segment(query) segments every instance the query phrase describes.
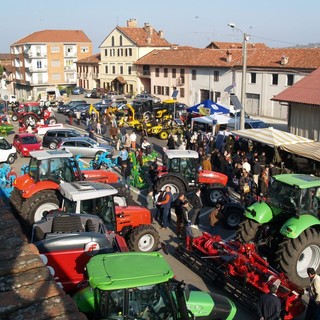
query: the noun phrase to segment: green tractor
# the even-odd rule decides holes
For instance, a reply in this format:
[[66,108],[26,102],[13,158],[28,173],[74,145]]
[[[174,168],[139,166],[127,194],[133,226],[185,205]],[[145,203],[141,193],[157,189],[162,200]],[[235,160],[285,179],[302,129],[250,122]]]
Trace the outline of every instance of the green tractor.
[[80,311],[90,316],[94,315],[95,319],[140,320],[144,319],[155,320],[180,320],[197,319],[202,320],[225,319],[232,320],[236,313],[236,307],[233,302],[224,296],[195,290],[190,291],[188,285],[175,279],[171,268],[163,256],[159,253],[140,253],[124,252],[113,254],[99,254],[91,258],[86,267],[88,278],[88,286],[81,289],[75,294],[74,298]]
[[278,269],[286,274],[290,280],[299,286],[304,287],[309,284],[309,279],[307,273],[307,268],[311,267],[315,269],[318,274],[320,271],[320,205],[320,178],[313,176],[302,174],[283,174],[275,176],[269,188],[269,194],[266,201],[257,202],[247,208],[244,214],[246,219],[241,223],[237,232],[237,238],[241,241],[246,243],[252,241],[256,242],[260,253],[266,256],[271,263]]

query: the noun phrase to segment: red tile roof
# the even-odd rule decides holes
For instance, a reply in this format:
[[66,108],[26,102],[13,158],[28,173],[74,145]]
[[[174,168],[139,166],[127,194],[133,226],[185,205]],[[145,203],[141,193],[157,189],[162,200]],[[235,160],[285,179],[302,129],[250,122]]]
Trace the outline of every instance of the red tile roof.
[[148,44],[148,38],[149,34],[145,28],[133,27],[119,27],[118,25],[117,29],[133,41],[137,46],[142,47],[169,47],[171,44],[165,39],[161,37],[161,34],[151,27],[152,31],[150,38],[150,42]]
[[[217,49],[242,49],[242,43],[240,42],[218,42],[214,41],[210,43],[206,48]],[[252,48],[261,49],[265,49],[269,47],[266,44],[262,43],[247,43],[247,47],[248,49]]]
[[[182,49],[178,47],[176,49],[160,50],[155,50],[136,61],[137,65],[147,64],[151,65],[194,66],[201,66],[232,67],[238,67],[242,66],[242,50],[236,49],[220,50],[222,49]],[[290,68],[312,70],[318,68],[320,65],[320,49],[314,48],[297,49],[295,48],[290,49],[284,48],[279,49],[247,49],[247,66],[252,68],[256,67],[263,68],[281,68],[285,69]],[[283,57],[287,57],[287,63],[283,65],[280,63]],[[231,56],[231,61],[227,63],[227,51]]]
[[320,67],[310,74],[306,76],[302,79],[294,84],[293,86],[288,88],[272,98],[272,100],[279,101],[299,103],[303,104],[316,105],[320,105]]
[[68,42],[70,43],[87,42],[91,42],[91,41],[82,30],[43,30],[41,31],[35,32],[19,40],[11,45],[16,45],[28,43],[42,43],[55,42],[64,43]]
[[88,64],[100,63],[101,61],[101,54],[99,54],[101,53],[97,54],[81,59],[76,61],[76,63],[90,63]]

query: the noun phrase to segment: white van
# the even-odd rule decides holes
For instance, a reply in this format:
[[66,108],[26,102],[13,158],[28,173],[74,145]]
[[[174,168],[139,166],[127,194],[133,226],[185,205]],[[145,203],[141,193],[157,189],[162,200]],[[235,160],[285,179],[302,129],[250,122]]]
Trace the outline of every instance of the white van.
[[4,137],[0,137],[0,162],[7,162],[5,163],[11,164],[17,159],[17,155],[16,148],[11,145]]

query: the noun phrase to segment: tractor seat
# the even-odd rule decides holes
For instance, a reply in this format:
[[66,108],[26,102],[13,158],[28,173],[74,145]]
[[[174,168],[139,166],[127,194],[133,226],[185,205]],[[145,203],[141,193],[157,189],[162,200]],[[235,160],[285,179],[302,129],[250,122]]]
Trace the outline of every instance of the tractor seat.
[[52,224],[52,232],[55,233],[66,233],[79,232],[83,232],[84,230],[81,221],[80,214],[79,216],[75,215],[76,216],[60,216],[54,217]]

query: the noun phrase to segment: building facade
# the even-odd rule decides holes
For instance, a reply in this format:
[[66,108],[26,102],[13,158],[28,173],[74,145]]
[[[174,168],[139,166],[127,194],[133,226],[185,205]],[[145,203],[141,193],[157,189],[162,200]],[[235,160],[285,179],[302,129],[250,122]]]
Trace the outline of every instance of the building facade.
[[97,55],[90,56],[86,58],[79,60],[76,62],[77,70],[77,86],[81,87],[88,90],[93,90],[91,89],[100,87],[99,72],[99,65],[101,61],[101,57],[100,54],[95,54]]
[[13,66],[14,90],[16,95],[19,100],[26,99],[37,99],[44,94],[48,88],[59,87],[75,86],[77,82],[77,76],[76,61],[92,55],[92,43],[82,30],[44,30],[33,33],[17,41],[10,46]]
[[137,26],[137,20],[132,19],[127,21],[127,26],[123,27],[117,26],[103,41],[100,46],[101,60],[99,71],[100,87],[108,90],[115,90],[124,93],[139,93],[145,91],[150,92],[151,87],[151,83],[142,82],[140,77],[138,77],[134,63],[139,59],[155,49],[161,50],[170,48],[170,43],[164,39],[162,30],[158,32],[146,22],[142,28]]

